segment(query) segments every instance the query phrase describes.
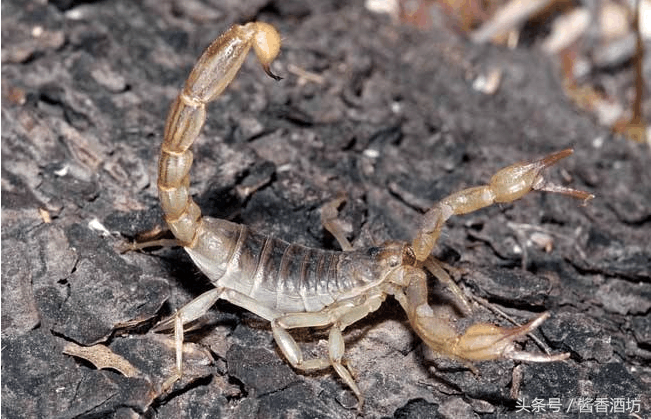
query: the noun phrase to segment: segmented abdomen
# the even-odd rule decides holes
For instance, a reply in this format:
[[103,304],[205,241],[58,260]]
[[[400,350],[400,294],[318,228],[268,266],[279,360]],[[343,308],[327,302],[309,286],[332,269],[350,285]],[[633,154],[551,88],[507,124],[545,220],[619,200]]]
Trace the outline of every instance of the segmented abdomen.
[[225,287],[250,297],[261,305],[284,313],[291,312],[317,311],[334,302],[338,297],[355,288],[366,285],[364,279],[355,275],[342,275],[340,266],[344,259],[352,257],[347,253],[310,248],[258,233],[243,225],[205,217],[201,227],[196,245],[191,249],[186,249],[196,264],[211,280],[215,286]]

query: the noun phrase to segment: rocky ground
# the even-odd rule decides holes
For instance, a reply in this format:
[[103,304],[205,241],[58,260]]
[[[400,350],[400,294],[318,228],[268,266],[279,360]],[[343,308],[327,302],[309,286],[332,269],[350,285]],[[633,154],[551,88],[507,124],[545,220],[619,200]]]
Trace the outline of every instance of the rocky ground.
[[[7,418],[186,417],[263,418],[393,417],[397,418],[544,417],[578,416],[581,401],[590,400],[596,417],[646,417],[651,411],[651,243],[651,156],[648,147],[610,134],[576,109],[563,94],[553,63],[534,48],[509,49],[472,45],[443,24],[423,33],[367,11],[360,2],[178,1],[7,1],[2,2],[2,417]],[[268,323],[224,300],[215,305],[200,329],[187,335],[186,374],[169,394],[160,394],[159,386],[174,370],[174,352],[168,335],[150,332],[153,324],[211,286],[179,247],[121,254],[118,246],[162,225],[155,183],[159,148],[167,109],[203,48],[233,23],[257,19],[271,22],[283,33],[283,50],[271,69],[285,78],[279,82],[269,79],[252,57],[223,96],[209,107],[208,121],[194,148],[193,194],[206,214],[244,223],[266,233],[311,246],[336,249],[336,243],[319,225],[319,207],[344,190],[349,198],[341,213],[356,247],[376,245],[388,239],[410,240],[423,211],[449,193],[487,181],[498,168],[572,146],[576,153],[548,171],[552,181],[591,192],[597,197],[584,207],[571,198],[534,193],[513,204],[495,206],[450,220],[435,252],[466,291],[525,321],[546,310],[553,314],[536,335],[553,353],[570,352],[570,360],[552,364],[522,364],[506,361],[478,363],[479,376],[457,363],[432,357],[411,330],[399,305],[392,299],[346,332],[346,360],[367,400],[362,414],[356,412],[354,395],[331,370],[303,375],[288,366],[274,343]],[[82,357],[68,355],[74,345],[102,344],[114,354],[100,370]],[[502,84],[494,95],[474,90],[473,80],[491,68],[503,68]],[[310,356],[324,351],[327,331],[303,330],[294,334]],[[473,319],[505,324],[499,317],[477,304]],[[450,300],[432,278],[432,305],[443,306]],[[115,359],[125,360],[137,372],[129,374]],[[530,340],[522,347],[540,352]],[[598,412],[607,401],[609,413]]]

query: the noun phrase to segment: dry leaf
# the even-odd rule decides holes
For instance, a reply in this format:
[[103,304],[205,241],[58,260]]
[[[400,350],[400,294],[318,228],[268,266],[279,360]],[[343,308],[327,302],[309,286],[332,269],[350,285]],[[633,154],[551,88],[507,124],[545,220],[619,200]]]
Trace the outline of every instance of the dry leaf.
[[74,343],[69,343],[63,348],[63,353],[84,359],[91,363],[99,369],[112,368],[127,377],[135,377],[141,375],[141,372],[124,358],[114,353],[107,347],[103,345],[95,345],[88,347],[81,346]]

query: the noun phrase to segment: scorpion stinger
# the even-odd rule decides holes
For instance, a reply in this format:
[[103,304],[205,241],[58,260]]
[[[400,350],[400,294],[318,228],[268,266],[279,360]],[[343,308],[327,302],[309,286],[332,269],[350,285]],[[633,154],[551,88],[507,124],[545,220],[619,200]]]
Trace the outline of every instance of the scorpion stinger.
[[[216,99],[234,78],[250,49],[254,50],[266,73],[276,79],[269,66],[280,50],[280,36],[274,27],[266,23],[255,22],[242,25],[234,25],[208,47],[192,70],[183,88],[173,103],[167,119],[159,163],[158,189],[165,220],[178,241],[215,288],[199,296],[158,325],[155,330],[174,329],[176,356],[176,373],[163,384],[164,391],[182,375],[184,325],[203,316],[218,299],[225,299],[271,322],[273,336],[284,356],[294,368],[305,371],[332,367],[357,396],[361,408],[363,396],[350,371],[343,363],[345,351],[343,330],[378,308],[388,295],[394,295],[407,313],[410,324],[427,345],[440,355],[460,360],[465,363],[502,358],[542,362],[556,361],[567,358],[568,354],[540,355],[516,350],[513,343],[539,326],[550,314],[544,313],[525,325],[513,328],[503,328],[488,324],[475,324],[462,333],[455,328],[454,319],[437,318],[428,303],[426,269],[450,289],[464,312],[471,314],[471,308],[463,293],[431,254],[445,221],[454,214],[464,214],[498,202],[511,202],[534,190],[557,192],[584,199],[593,197],[588,193],[548,184],[541,174],[542,170],[570,154],[572,150],[564,150],[532,163],[519,163],[498,171],[487,185],[467,189],[447,197],[425,214],[419,232],[412,243],[394,241],[368,249],[353,249],[345,236],[343,226],[337,219],[337,208],[343,201],[343,196],[324,206],[321,217],[323,226],[334,235],[344,251],[314,249],[260,234],[243,225],[204,216],[189,192],[193,155],[190,149],[205,122],[207,104]],[[307,327],[329,327],[328,355],[314,359],[304,359],[301,349],[290,333],[290,329]]]

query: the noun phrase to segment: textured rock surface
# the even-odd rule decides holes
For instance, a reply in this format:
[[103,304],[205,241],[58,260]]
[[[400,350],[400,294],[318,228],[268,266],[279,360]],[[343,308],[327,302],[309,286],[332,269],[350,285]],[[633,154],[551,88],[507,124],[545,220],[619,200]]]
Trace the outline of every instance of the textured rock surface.
[[[554,350],[573,354],[566,363],[515,366],[510,360],[478,364],[480,377],[455,362],[432,359],[412,333],[398,304],[392,300],[347,331],[347,359],[366,398],[366,417],[502,417],[516,414],[518,398],[560,398],[565,409],[572,398],[637,398],[643,415],[651,412],[650,388],[651,328],[651,156],[645,147],[610,135],[569,105],[547,59],[535,51],[470,45],[443,27],[422,33],[366,11],[360,2],[176,1],[4,1],[2,5],[2,414],[3,418],[182,417],[356,417],[354,396],[331,371],[297,374],[282,359],[266,323],[228,302],[217,303],[201,329],[188,335],[186,374],[171,394],[157,398],[157,387],[171,372],[175,362],[169,338],[149,332],[155,321],[211,287],[179,248],[120,254],[115,246],[162,224],[155,186],[158,148],[168,107],[203,48],[234,22],[258,19],[274,23],[285,38],[282,53],[273,68],[286,79],[277,83],[267,78],[252,58],[231,86],[209,109],[208,122],[196,144],[192,191],[206,214],[232,219],[285,239],[319,247],[336,247],[320,226],[318,207],[342,190],[351,198],[342,211],[356,245],[366,246],[390,239],[410,239],[422,211],[448,193],[486,181],[500,167],[571,146],[577,153],[548,172],[552,179],[591,191],[597,198],[583,208],[569,198],[534,194],[514,204],[497,206],[451,220],[435,252],[452,266],[461,285],[523,321],[547,309],[554,314],[537,335]],[[111,369],[98,370],[89,363],[62,353],[69,341],[84,345],[102,343],[137,367],[143,376],[128,378]],[[488,97],[474,90],[471,81],[491,65],[505,69],[499,92]],[[306,330],[295,333],[309,355],[324,351],[327,332]],[[494,315],[479,307],[475,319],[500,322]],[[539,247],[533,233],[553,243],[550,253]],[[297,67],[316,76],[299,77]],[[525,348],[539,350],[530,340]]]

